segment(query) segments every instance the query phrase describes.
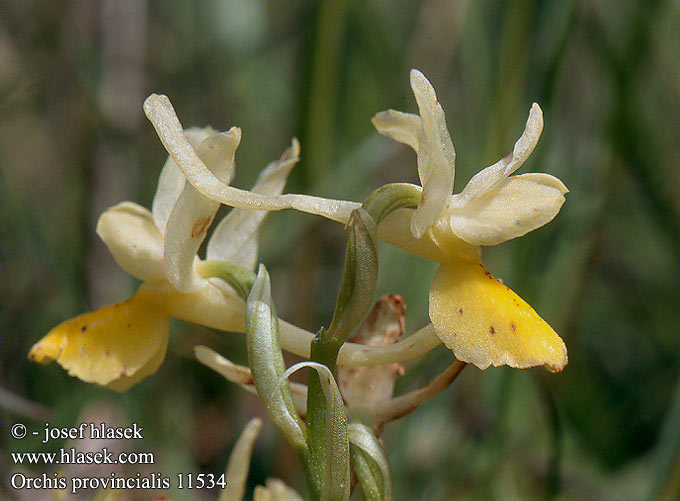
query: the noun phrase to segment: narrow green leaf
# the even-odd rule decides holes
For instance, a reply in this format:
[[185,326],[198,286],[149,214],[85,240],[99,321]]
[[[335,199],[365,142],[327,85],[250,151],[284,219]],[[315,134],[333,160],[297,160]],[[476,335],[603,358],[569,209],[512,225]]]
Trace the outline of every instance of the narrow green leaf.
[[345,266],[334,314],[330,327],[322,335],[323,340],[339,347],[349,336],[354,328],[359,325],[372,305],[378,273],[377,237],[377,225],[371,216],[364,210],[360,208],[353,211],[350,222],[351,228],[347,246]]

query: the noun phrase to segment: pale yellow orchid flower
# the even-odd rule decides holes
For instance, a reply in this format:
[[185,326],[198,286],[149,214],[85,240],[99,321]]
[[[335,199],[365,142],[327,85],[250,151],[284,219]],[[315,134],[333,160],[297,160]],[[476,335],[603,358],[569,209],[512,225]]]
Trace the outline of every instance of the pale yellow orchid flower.
[[567,363],[567,351],[563,342],[548,324],[523,300],[489,273],[480,259],[482,245],[494,245],[525,234],[547,223],[556,216],[565,200],[564,195],[568,190],[560,180],[548,174],[534,173],[509,176],[527,160],[537,143],[543,128],[542,111],[536,103],[532,106],[524,132],[509,155],[474,176],[460,194],[452,195],[455,167],[455,154],[445,121],[444,113],[428,80],[418,70],[411,70],[411,84],[421,115],[408,114],[391,110],[377,114],[372,121],[379,132],[412,147],[417,153],[418,170],[423,188],[420,203],[415,212],[399,211],[385,227],[404,228],[396,221],[409,217],[413,238],[393,230],[389,237],[394,243],[424,257],[441,263],[430,288],[430,316],[437,334],[458,359],[482,367],[505,365],[520,368],[542,365],[553,371],[561,371]]
[[[169,157],[161,173],[151,211],[132,202],[124,202],[105,211],[99,218],[97,232],[122,268],[143,282],[134,296],[127,300],[68,320],[53,329],[30,350],[29,358],[42,364],[55,360],[72,375],[120,391],[126,390],[157,370],[165,357],[169,332],[169,318],[174,317],[228,331],[244,331],[244,305],[240,297],[219,279],[204,279],[199,272],[201,261],[196,254],[220,205],[191,187],[173,160]],[[216,227],[207,245],[206,260],[228,261],[254,270],[257,260],[257,233],[266,211],[236,210],[230,212]],[[240,141],[241,131],[235,127],[222,134],[206,128],[186,130],[184,136],[195,152],[221,182],[229,183],[233,177],[234,155]],[[280,159],[261,172],[252,191],[271,195],[281,193],[289,173],[299,157],[299,144],[293,139],[293,144]]]

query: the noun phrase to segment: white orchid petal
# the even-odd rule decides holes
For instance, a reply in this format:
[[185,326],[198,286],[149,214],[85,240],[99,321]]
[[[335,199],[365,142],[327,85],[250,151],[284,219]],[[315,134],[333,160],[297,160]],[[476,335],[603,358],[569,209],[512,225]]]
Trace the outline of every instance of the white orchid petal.
[[292,208],[300,211],[318,215],[347,224],[352,211],[361,205],[357,203],[295,194],[273,196],[255,193],[231,187],[220,181],[209,171],[183,136],[181,125],[168,98],[163,95],[152,94],[145,100],[144,107],[145,113],[154,126],[164,146],[173,158],[188,180],[195,188],[206,196],[225,205],[241,208],[269,210],[279,210]]
[[524,132],[515,144],[513,151],[513,160],[506,170],[506,175],[510,175],[522,165],[529,157],[535,148],[540,138],[544,126],[543,113],[540,107],[537,103],[533,103],[526,123]]
[[127,272],[139,279],[148,282],[155,282],[165,280],[165,275],[163,269],[163,237],[153,222],[151,212],[147,209],[137,204],[130,202],[123,202],[105,211],[99,218],[96,229],[97,233],[107,246],[117,263]]
[[186,182],[186,178],[172,159],[172,157],[168,157],[163,167],[159,176],[157,187],[152,203],[152,210],[153,220],[158,229],[164,234],[168,219],[173,208],[183,189]]
[[403,144],[410,146],[414,151],[418,152],[418,143],[421,127],[421,117],[415,114],[406,113],[390,109],[378,113],[372,118],[372,122],[379,133]]
[[521,167],[536,147],[543,129],[543,113],[538,104],[533,103],[526,123],[524,132],[515,144],[512,152],[496,163],[484,169],[474,176],[471,179],[461,193],[455,197],[454,207],[462,207],[473,199],[482,196],[493,188],[498,183]]
[[414,69],[411,73],[411,84],[418,106],[422,122],[417,158],[419,176],[423,190],[420,203],[411,221],[411,232],[419,239],[437,219],[447,203],[448,199],[452,192],[455,173],[455,151],[446,124],[444,112],[436,97],[434,89],[428,80],[419,71]]
[[565,200],[564,194],[568,191],[559,179],[547,174],[531,173],[511,177],[498,184],[493,190],[480,197],[476,198],[462,208],[451,209],[449,216],[449,223],[453,232],[459,237],[473,245],[495,245],[527,233],[546,224],[556,216]]
[[[206,235],[207,231],[218,208],[219,204],[200,194],[194,187],[187,183],[172,210],[166,229],[164,257],[165,271],[169,281],[180,292],[191,292],[205,285],[205,281],[196,274],[193,266],[197,251]],[[211,171],[221,180],[227,180],[233,178],[234,153],[240,141],[240,130],[236,127],[225,133],[212,135],[202,140],[196,149],[198,155]]]
[[[222,260],[231,262],[254,270],[257,263],[258,253],[258,245],[257,240],[259,228],[267,213],[263,210],[233,209],[216,227],[207,245],[206,256],[207,260]],[[289,173],[299,159],[299,142],[294,138],[290,147],[286,150],[278,161],[272,162],[261,172],[252,191],[256,193],[271,195],[279,195],[283,190]]]
[[[164,256],[165,273],[170,283],[181,292],[192,292],[205,285],[206,281],[195,272],[194,265],[196,254],[219,207],[219,203],[206,197],[189,184],[186,184],[172,211],[167,224],[165,237]],[[233,168],[234,156],[241,137],[240,129],[233,128],[226,133],[215,134],[203,140],[198,147],[197,152],[198,156],[211,172],[219,179],[230,179]]]
[[[157,189],[152,202],[152,212],[154,222],[163,235],[164,234],[169,216],[186,183],[186,178],[174,161],[169,155],[159,177]],[[184,131],[184,136],[193,148],[197,148],[201,141],[209,136],[218,133],[210,127],[201,128],[197,127],[193,127]]]
[[540,184],[557,189],[563,194],[569,193],[569,190],[560,179],[552,175],[544,173],[526,173],[524,174],[516,175],[511,177],[510,179],[519,179],[527,181],[531,181]]

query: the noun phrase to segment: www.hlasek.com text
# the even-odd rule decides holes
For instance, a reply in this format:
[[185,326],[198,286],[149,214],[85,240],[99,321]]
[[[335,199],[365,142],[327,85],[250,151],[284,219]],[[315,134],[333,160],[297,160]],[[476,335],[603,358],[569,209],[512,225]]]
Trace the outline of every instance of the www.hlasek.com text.
[[83,465],[96,464],[155,464],[155,458],[153,452],[125,452],[115,453],[105,447],[97,451],[79,451],[74,448],[66,449],[61,449],[57,452],[12,452],[11,456],[14,464],[23,464],[27,465],[34,464],[79,464]]

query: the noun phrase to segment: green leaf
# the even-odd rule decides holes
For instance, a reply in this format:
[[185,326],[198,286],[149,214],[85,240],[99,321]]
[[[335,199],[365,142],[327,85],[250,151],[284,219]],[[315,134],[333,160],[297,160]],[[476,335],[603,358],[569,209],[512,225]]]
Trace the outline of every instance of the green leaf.
[[331,501],[349,499],[350,489],[349,448],[347,420],[343,399],[332,372],[328,367],[320,363],[310,361],[296,364],[292,366],[283,374],[281,384],[294,372],[304,367],[310,367],[316,371],[325,399],[325,463],[323,484],[320,499]]
[[329,329],[321,334],[321,339],[339,347],[349,336],[354,328],[360,324],[372,305],[378,273],[377,236],[377,225],[371,216],[364,210],[360,208],[353,211],[350,222],[351,228],[348,240],[344,271],[333,318]]

